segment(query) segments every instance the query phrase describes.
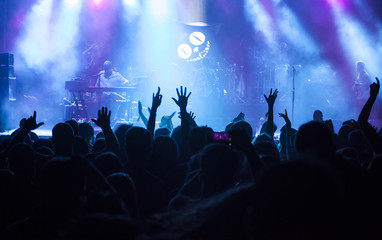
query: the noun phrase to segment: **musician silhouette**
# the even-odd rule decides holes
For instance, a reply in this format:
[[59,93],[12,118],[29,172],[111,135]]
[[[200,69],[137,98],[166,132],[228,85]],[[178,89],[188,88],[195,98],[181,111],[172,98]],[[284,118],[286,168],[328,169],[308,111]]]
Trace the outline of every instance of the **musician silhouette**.
[[98,74],[99,76],[97,80],[96,86],[101,87],[122,87],[128,83],[129,81],[122,76],[119,72],[117,72],[115,68],[113,68],[111,61],[108,60],[104,62],[103,66],[103,70]]
[[[100,105],[107,107],[116,114],[111,118],[114,120],[121,120],[125,119],[128,100],[129,102],[128,96],[124,96],[114,91],[109,91],[108,92],[106,88],[104,92],[99,92],[97,97]],[[96,84],[97,87],[112,88],[124,87],[130,82],[120,74],[112,65],[111,61],[106,60],[103,65],[103,69],[97,74],[98,78]]]
[[369,86],[372,81],[366,69],[365,63],[361,61],[357,61],[356,63],[357,77],[356,81],[354,83],[353,87],[353,91],[357,100],[359,100],[363,102],[367,100],[369,92]]

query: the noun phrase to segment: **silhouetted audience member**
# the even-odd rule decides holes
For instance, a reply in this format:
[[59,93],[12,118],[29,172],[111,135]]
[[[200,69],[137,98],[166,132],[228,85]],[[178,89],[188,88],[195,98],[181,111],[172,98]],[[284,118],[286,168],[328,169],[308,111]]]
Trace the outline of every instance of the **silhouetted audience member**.
[[73,131],[73,132],[75,136],[79,135],[79,123],[78,125],[77,121],[70,119],[72,120],[68,120],[64,122],[68,124],[72,127]]
[[89,147],[89,149],[91,149],[93,144],[94,138],[94,130],[93,126],[89,123],[88,122],[84,122],[77,125],[79,126],[79,130],[78,135],[83,137],[87,143]]
[[58,123],[53,127],[52,132],[52,141],[53,145],[55,148],[55,155],[58,156],[62,156],[66,157],[71,156],[73,152],[74,136],[73,130],[68,124],[64,123]]
[[[250,123],[244,120],[244,113],[239,113],[226,128],[226,133],[215,133],[209,126],[197,127],[194,112],[187,111],[187,104],[191,93],[181,86],[177,91],[177,98],[172,98],[180,113],[181,125],[172,129],[171,116],[164,116],[159,128],[155,130],[156,114],[162,100],[160,89],[154,94],[149,120],[142,113],[142,105],[137,106],[147,129],[125,124],[118,124],[113,132],[110,121],[111,112],[103,107],[99,110],[97,119],[91,119],[101,130],[95,139],[93,125],[70,120],[53,126],[51,139],[40,138],[31,132],[45,123],[36,123],[36,111],[31,117],[20,120],[20,128],[0,144],[0,239],[249,239],[312,239],[382,239],[380,228],[382,224],[382,144],[381,130],[375,129],[369,122],[369,117],[379,92],[380,84],[378,78],[370,87],[370,95],[357,120],[345,120],[337,135],[330,120],[324,121],[321,110],[314,111],[313,121],[303,124],[295,131],[286,110],[278,115],[286,121],[280,132],[280,142],[275,138],[274,107],[278,93],[277,89],[264,96],[268,106],[267,121],[263,124],[260,135],[254,137]],[[211,136],[225,136],[224,140]]]

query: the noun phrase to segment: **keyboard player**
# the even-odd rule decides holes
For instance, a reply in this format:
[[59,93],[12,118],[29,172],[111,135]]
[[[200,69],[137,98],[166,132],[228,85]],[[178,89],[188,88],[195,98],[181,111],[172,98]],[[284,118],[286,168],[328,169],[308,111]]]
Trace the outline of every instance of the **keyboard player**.
[[[97,97],[100,102],[100,105],[108,107],[112,112],[112,119],[117,120],[124,119],[125,117],[127,101],[126,96],[122,96],[115,92],[101,92]],[[103,63],[103,70],[99,72],[98,77],[96,84],[97,87],[124,87],[130,82],[113,68],[111,61],[108,60]]]

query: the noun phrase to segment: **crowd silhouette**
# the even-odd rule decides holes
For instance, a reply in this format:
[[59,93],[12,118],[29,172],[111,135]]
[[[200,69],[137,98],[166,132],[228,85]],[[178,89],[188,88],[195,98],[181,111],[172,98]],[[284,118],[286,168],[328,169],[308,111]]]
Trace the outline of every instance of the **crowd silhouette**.
[[241,113],[228,124],[224,133],[217,133],[210,127],[197,125],[197,119],[193,113],[187,111],[187,103],[192,94],[182,87],[176,90],[177,96],[172,98],[179,109],[181,125],[173,128],[171,120],[174,114],[162,118],[160,129],[155,129],[156,113],[162,102],[160,87],[153,97],[148,120],[144,115],[139,102],[139,114],[146,128],[121,123],[112,129],[110,120],[111,112],[106,108],[99,109],[97,119],[91,119],[102,131],[95,136],[93,125],[70,120],[54,125],[51,139],[40,138],[32,132],[45,123],[38,123],[36,111],[31,117],[20,120],[20,127],[7,139],[1,143],[0,170],[0,239],[261,239],[382,239],[382,131],[373,127],[368,120],[381,86],[377,77],[375,82],[371,84],[369,97],[357,119],[344,121],[339,131],[335,132],[331,121],[324,121],[320,111],[315,111],[313,120],[293,129],[287,111],[278,114],[286,123],[280,130],[280,140],[275,142],[274,106],[279,92],[271,89],[268,95],[264,95],[268,107],[267,120],[262,126],[260,134],[255,137],[250,125]]

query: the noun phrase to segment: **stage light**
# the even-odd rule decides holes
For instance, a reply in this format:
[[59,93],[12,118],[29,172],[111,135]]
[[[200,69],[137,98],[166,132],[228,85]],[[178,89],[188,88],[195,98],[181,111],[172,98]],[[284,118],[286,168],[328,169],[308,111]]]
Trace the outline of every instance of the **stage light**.
[[346,5],[348,0],[325,0],[333,7],[344,7]]
[[93,0],[93,3],[96,5],[100,5],[101,4],[103,0]]
[[210,49],[210,41],[206,40],[206,37],[204,33],[200,32],[192,32],[189,36],[189,43],[183,43],[179,45],[178,50],[178,56],[183,59],[184,59],[188,62],[192,62],[201,60],[206,57]]
[[178,48],[178,56],[184,59],[188,59],[191,56],[192,52],[192,48],[187,44],[181,44]]
[[65,3],[67,7],[74,7],[79,4],[79,1],[81,0],[65,0]]
[[205,35],[201,32],[196,32],[192,33],[189,37],[190,42],[194,45],[198,46],[204,43],[205,41]]
[[129,8],[134,9],[138,8],[139,6],[138,0],[123,0],[123,1]]

